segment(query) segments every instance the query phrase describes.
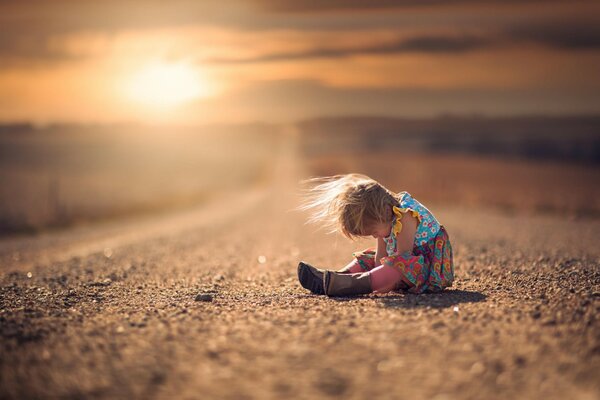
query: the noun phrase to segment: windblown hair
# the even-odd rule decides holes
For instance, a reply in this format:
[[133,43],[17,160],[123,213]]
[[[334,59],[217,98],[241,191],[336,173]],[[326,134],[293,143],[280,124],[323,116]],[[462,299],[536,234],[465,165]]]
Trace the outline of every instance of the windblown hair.
[[320,223],[329,228],[331,232],[340,232],[345,236],[351,239],[366,236],[366,230],[373,224],[379,222],[390,222],[393,216],[391,207],[398,204],[397,195],[366,175],[358,174],[348,174],[308,179],[302,182],[311,186],[305,193],[305,200],[299,209],[313,211],[308,222],[313,223]]

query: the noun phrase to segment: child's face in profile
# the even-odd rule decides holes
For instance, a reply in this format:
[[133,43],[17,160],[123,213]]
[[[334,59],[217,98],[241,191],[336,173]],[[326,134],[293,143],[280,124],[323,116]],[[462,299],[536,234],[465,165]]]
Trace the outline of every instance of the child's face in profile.
[[388,237],[390,234],[392,223],[390,222],[377,222],[370,224],[366,231],[366,236],[371,236],[375,239]]

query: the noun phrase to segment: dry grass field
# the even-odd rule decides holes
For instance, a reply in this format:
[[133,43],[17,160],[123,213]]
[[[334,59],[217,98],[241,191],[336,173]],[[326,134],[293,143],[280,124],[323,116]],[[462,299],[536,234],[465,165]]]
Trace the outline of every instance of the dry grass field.
[[460,205],[465,207],[492,208],[513,214],[523,214],[556,213],[575,218],[600,218],[600,184],[600,167],[546,160],[539,161],[450,154],[414,154],[389,152],[365,152],[307,157],[307,162],[313,174],[317,176],[356,172],[364,173],[378,180],[394,191],[408,191],[428,204],[447,205]]
[[600,165],[600,119],[596,116],[568,117],[545,117],[527,116],[510,118],[442,116],[429,119],[349,117],[319,118],[302,122],[299,126],[302,133],[300,144],[301,153],[312,174],[318,176],[354,172],[364,173],[380,181],[394,191],[406,190],[431,205],[458,205],[466,207],[487,208],[513,214],[562,214],[572,218],[599,218],[600,212]]
[[265,179],[269,171],[269,156],[275,145],[274,130],[268,126],[214,126],[198,128],[170,128],[134,126],[96,127],[74,125],[2,132],[0,136],[0,234],[41,231],[47,228],[62,227],[88,221],[152,213],[195,205],[205,201],[215,193],[247,187]]

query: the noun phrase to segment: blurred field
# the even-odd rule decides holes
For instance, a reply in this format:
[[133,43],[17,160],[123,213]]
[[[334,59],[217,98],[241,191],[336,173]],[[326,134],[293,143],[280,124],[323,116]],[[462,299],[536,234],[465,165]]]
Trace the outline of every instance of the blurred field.
[[391,149],[404,152],[461,154],[513,159],[546,160],[571,162],[587,165],[600,165],[600,116],[578,116],[531,116],[509,117],[459,116],[443,116],[427,119],[369,117],[335,117],[306,120],[299,124],[304,137],[303,149],[306,154],[335,154],[360,151],[383,151]]
[[600,217],[600,186],[600,169],[562,163],[493,159],[463,155],[406,154],[389,152],[349,154],[311,157],[308,163],[314,175],[328,175],[353,172],[361,172],[378,180],[395,192],[406,190],[427,203],[458,205],[468,207],[496,208],[508,212],[543,213],[564,213],[573,217]]
[[27,125],[5,126],[0,132],[0,234],[19,232],[34,232],[44,228],[68,225],[79,222],[119,216],[127,216],[198,204],[211,197],[211,193],[238,190],[263,180],[268,172],[268,156],[272,151],[275,139],[273,127],[258,124],[241,126],[210,126],[195,128],[170,128],[134,126],[95,126],[60,125],[37,129]]
[[152,213],[201,204],[217,193],[242,191],[266,181],[274,166],[272,158],[282,140],[298,140],[298,151],[310,176],[357,172],[368,174],[396,191],[407,190],[428,204],[499,208],[507,212],[565,213],[574,217],[598,217],[600,212],[600,129],[600,117],[515,117],[511,118],[447,117],[420,120],[381,118],[350,117],[346,118],[324,118],[301,121],[293,130],[299,135],[287,135],[281,125],[260,124],[240,125],[210,125],[198,127],[153,127],[134,125],[95,126],[75,125],[54,125],[39,129],[26,124],[0,126],[0,234],[28,233],[90,221]]
[[312,174],[316,176],[355,172],[367,174],[395,191],[407,190],[428,204],[453,205],[499,209],[511,213],[564,213],[573,217],[600,217],[600,146],[600,121],[596,118],[556,118],[544,119],[528,118],[498,119],[466,118],[442,118],[428,121],[392,119],[354,118],[332,118],[304,122],[302,141],[303,155]]

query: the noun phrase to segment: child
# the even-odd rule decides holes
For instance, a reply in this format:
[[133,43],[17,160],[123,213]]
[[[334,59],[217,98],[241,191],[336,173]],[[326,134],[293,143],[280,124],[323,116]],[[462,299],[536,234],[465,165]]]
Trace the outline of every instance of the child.
[[325,294],[329,296],[352,295],[371,293],[386,293],[392,290],[406,290],[412,293],[437,292],[452,285],[454,277],[452,249],[447,232],[428,209],[406,192],[394,193],[366,175],[350,174],[308,180],[317,185],[308,191],[308,200],[299,209],[314,211],[309,222],[322,222],[351,239],[371,236],[377,240],[376,247],[353,253],[355,259],[339,271],[322,270],[303,262],[299,262],[298,275],[301,285],[315,294]]

